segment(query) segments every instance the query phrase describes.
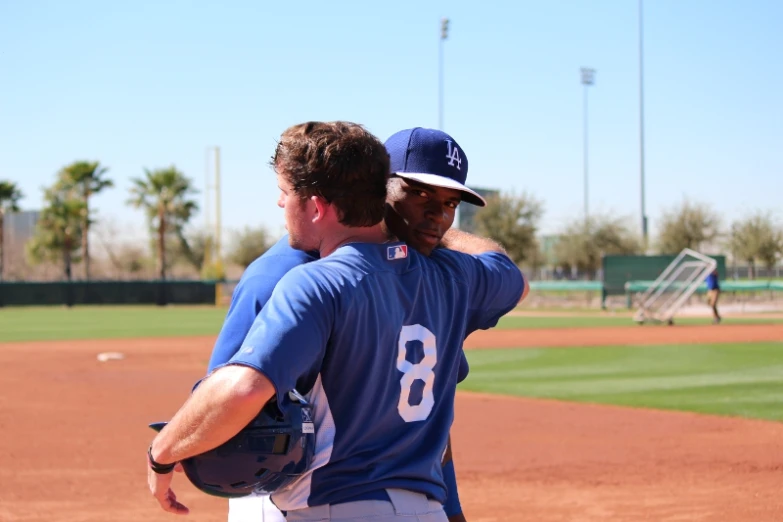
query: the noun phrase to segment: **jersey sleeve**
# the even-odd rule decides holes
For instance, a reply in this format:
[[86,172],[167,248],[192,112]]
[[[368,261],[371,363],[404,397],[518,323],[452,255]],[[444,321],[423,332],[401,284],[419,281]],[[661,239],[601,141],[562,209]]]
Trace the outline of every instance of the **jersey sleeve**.
[[210,359],[207,373],[224,364],[239,350],[255,319],[270,298],[275,287],[285,274],[294,268],[317,259],[316,253],[294,250],[288,243],[288,239],[285,235],[268,251],[249,265],[233,292],[231,303]]
[[211,372],[217,367],[226,363],[237,353],[257,316],[270,297],[277,282],[276,278],[269,278],[261,275],[257,275],[240,282],[234,290],[231,303],[224,322],[211,355],[207,373]]
[[[312,382],[319,371],[333,327],[335,312],[335,297],[330,288],[317,277],[315,263],[294,269],[283,277],[275,288],[270,299],[256,318],[240,349],[227,364],[239,364],[254,368],[268,377],[275,387],[279,399],[303,380]],[[298,390],[304,393],[310,390]]]
[[514,308],[519,302],[523,293],[525,284],[523,276],[520,270],[508,256],[497,252],[490,252],[473,256],[461,255],[462,263],[469,289],[470,317],[468,323],[468,333],[480,329],[487,329],[495,326],[500,318]]

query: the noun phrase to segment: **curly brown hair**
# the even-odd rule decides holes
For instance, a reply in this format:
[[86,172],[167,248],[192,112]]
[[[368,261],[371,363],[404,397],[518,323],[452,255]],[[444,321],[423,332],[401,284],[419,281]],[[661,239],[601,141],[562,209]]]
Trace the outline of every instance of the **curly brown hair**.
[[308,122],[292,126],[283,132],[270,163],[273,169],[289,181],[297,195],[304,201],[315,194],[337,208],[340,223],[346,226],[361,227],[376,225],[383,219],[386,196],[386,186],[390,173],[389,156],[382,142],[362,126],[351,122],[338,121],[334,122]]

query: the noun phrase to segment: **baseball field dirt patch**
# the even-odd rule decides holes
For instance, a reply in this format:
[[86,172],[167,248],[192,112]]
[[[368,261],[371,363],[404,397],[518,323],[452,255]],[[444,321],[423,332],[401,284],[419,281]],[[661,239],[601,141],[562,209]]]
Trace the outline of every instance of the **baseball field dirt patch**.
[[[750,521],[779,520],[783,510],[779,492],[783,461],[783,424],[689,414],[459,393],[453,437],[455,459],[463,504],[469,521]],[[214,337],[15,343],[0,344],[0,428],[3,434],[0,455],[0,521],[26,521],[172,521],[177,517],[161,511],[146,489],[145,450],[153,435],[147,423],[168,419],[187,396],[206,366]],[[783,341],[782,326],[728,325],[715,327],[642,327],[599,329],[522,330],[482,332],[468,339],[469,348],[706,342]],[[226,502],[197,492],[183,476],[176,477],[174,490],[191,511],[188,521],[225,520]],[[102,352],[121,352],[125,358],[101,362],[95,357]]]

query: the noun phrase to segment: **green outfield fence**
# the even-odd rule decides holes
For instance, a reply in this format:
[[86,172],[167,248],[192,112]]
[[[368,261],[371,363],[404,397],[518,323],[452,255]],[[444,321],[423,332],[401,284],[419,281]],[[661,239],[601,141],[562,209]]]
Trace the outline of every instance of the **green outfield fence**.
[[[0,282],[0,306],[83,305],[115,305],[144,304],[148,305],[189,304],[229,305],[235,281],[153,281],[91,281],[59,282]],[[601,293],[602,304],[607,295],[617,295],[614,290],[609,294],[604,283],[600,281],[583,281],[560,280],[556,281],[534,281],[530,283],[532,291],[558,293],[581,293],[592,292]],[[783,291],[783,281],[730,281],[721,281],[721,288],[724,292],[749,293],[769,291],[774,292]],[[632,294],[646,291],[654,280],[631,280],[623,283],[623,293],[630,309]],[[698,293],[706,292],[706,285],[702,285],[697,289]]]
[[[600,281],[582,281],[561,280],[557,281],[535,281],[530,283],[531,291],[560,293],[600,292],[602,297],[602,307],[608,295],[618,295],[614,289],[608,292],[604,283]],[[721,291],[730,293],[783,292],[783,281],[772,280],[768,281],[729,281],[720,281]],[[626,295],[626,304],[629,310],[632,306],[632,294],[646,292],[654,284],[654,280],[642,280],[638,281],[628,281],[623,284],[623,291],[621,295]],[[707,293],[706,284],[702,284],[697,288],[696,293]]]
[[154,280],[152,281],[85,281],[63,282],[0,282],[0,306],[83,305],[104,305],[151,304],[156,305],[179,304],[216,304],[216,281],[164,281]]
[[[729,293],[750,293],[783,291],[783,282],[779,281],[729,281],[720,281],[720,288],[722,292]],[[629,309],[632,307],[632,298],[633,294],[646,292],[654,283],[654,281],[628,281],[625,285],[626,304]],[[706,283],[702,283],[694,292],[698,294],[705,294],[708,290]],[[678,288],[678,283],[674,282],[668,288]]]
[[599,281],[584,281],[562,280],[554,281],[536,281],[530,282],[530,290],[550,292],[587,292],[592,291],[599,292],[603,292],[603,283]]
[[[729,281],[720,281],[720,287],[723,292],[733,292],[744,293],[770,291],[783,291],[783,281]],[[646,292],[652,285],[655,281],[630,281],[625,284],[626,293],[635,293]],[[706,293],[708,290],[705,283],[696,288],[696,293]],[[672,283],[671,288],[676,288],[677,283]]]
[[[562,281],[535,281],[530,283],[531,290],[558,292],[601,291],[605,288],[601,281],[578,281],[564,280]],[[783,281],[772,280],[768,281],[729,281],[720,281],[721,289],[726,292],[749,292],[772,291],[783,291]],[[654,281],[629,281],[624,284],[624,293],[637,293],[647,291]],[[697,288],[697,293],[707,292],[706,283]]]

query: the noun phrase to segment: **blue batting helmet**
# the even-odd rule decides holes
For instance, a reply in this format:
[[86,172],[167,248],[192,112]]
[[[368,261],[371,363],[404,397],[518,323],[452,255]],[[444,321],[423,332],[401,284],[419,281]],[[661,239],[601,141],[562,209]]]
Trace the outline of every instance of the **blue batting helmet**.
[[[180,462],[188,479],[200,490],[211,495],[230,498],[245,496],[252,493],[270,494],[290,484],[308,470],[314,455],[315,439],[312,409],[307,400],[294,390],[286,395],[281,408],[274,397],[264,406],[258,416],[235,436],[217,448],[184,460]],[[159,432],[167,423],[163,422],[149,425]]]

